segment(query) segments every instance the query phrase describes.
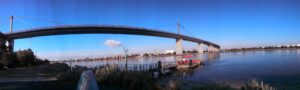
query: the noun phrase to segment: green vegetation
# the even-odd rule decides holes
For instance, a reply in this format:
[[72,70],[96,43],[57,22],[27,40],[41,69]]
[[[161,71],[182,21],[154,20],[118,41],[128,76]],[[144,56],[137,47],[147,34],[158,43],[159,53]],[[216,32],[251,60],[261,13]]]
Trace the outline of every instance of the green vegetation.
[[97,68],[95,74],[98,82],[100,86],[108,86],[115,87],[126,88],[130,90],[155,90],[159,88],[157,84],[156,83],[156,79],[152,77],[150,72],[142,72],[124,71],[118,71],[113,64],[112,66]]
[[230,85],[222,84],[203,84],[205,85],[200,85],[196,87],[191,88],[194,90],[238,90],[236,89],[235,89],[229,86]]
[[261,47],[257,47],[243,48],[235,48],[223,50],[223,51],[227,52],[231,52],[244,51],[259,50],[267,50],[282,49],[299,49],[300,47],[300,46],[294,45],[290,45],[292,46],[271,46]]
[[4,70],[5,68],[4,67],[5,65],[4,64],[0,62],[0,70]]
[[11,68],[27,66],[33,66],[40,65],[49,64],[49,60],[45,59],[45,60],[40,59],[35,56],[33,51],[31,49],[27,49],[25,50],[20,50],[16,52],[10,53],[1,51],[0,64],[0,70],[5,68],[6,67]]
[[[159,89],[159,85],[156,83],[156,79],[150,75],[153,75],[149,72],[143,72],[123,71],[119,71],[116,67],[115,65],[107,65],[109,66],[101,67],[100,67],[93,69],[94,72],[98,83],[100,87],[104,86],[107,88],[130,89],[128,90],[154,90]],[[72,71],[68,70],[64,72],[58,73],[57,76],[58,81],[68,83],[76,83],[79,81],[81,73],[89,68],[77,66],[72,69]]]
[[[158,84],[157,81],[159,79],[152,77],[152,76],[151,72],[143,72],[125,71],[121,71],[117,69],[116,65],[108,65],[106,66],[100,67],[93,69],[95,75],[99,86],[102,88],[108,89],[137,90],[181,90],[181,89],[185,90],[185,88],[181,86],[175,81],[170,81],[164,86]],[[223,84],[203,84],[196,86],[191,87],[190,89],[195,90],[276,90],[276,89],[262,82],[259,83],[259,82],[255,80],[251,80],[253,81],[250,81],[244,85],[239,89],[230,87],[229,85]],[[77,83],[79,80],[80,76],[83,71],[87,70],[89,69],[85,67],[75,66],[72,71],[70,70],[65,71],[67,72],[62,72],[57,75],[57,77],[58,81],[68,83]]]
[[[54,63],[52,64],[43,65],[33,66],[29,66],[17,68],[13,68],[1,71],[0,72],[0,78],[5,80],[5,78],[17,79],[26,78],[32,78],[35,80],[39,79],[37,78],[39,77],[44,78],[42,77],[51,78],[55,78],[58,73],[66,72],[66,71],[70,70],[70,68],[67,64],[59,63]],[[51,81],[34,81],[10,82],[6,82],[0,83],[0,90],[67,90],[71,89],[72,90],[76,89],[77,83],[78,82],[74,83],[62,82],[58,80],[53,80],[55,81],[49,80]]]
[[51,63],[53,64],[49,64],[47,65],[41,66],[42,69],[50,73],[55,73],[55,74],[63,72],[65,72],[71,68],[66,64],[64,63]]
[[77,66],[75,67],[71,70],[69,69],[63,72],[61,72],[59,71],[62,69],[58,69],[56,70],[60,72],[60,74],[59,72],[56,76],[57,80],[61,82],[72,83],[78,83],[79,80],[82,72],[86,70],[88,70],[88,68],[84,67]]
[[272,87],[267,84],[266,84],[261,81],[260,83],[257,81],[253,79],[254,80],[252,80],[244,85],[245,86],[242,86],[241,90],[276,90],[276,89]]
[[[118,70],[116,65],[106,65],[108,66],[99,67],[92,69],[96,77],[100,89],[104,89],[127,90],[184,90],[188,89],[197,90],[277,90],[265,83],[254,80],[250,81],[244,85],[240,88],[233,88],[228,85],[224,84],[200,84],[196,86],[191,86],[187,88],[179,82],[171,80],[166,83],[164,83],[165,85],[158,84],[158,78],[152,77],[152,72],[142,72],[126,71],[122,71]],[[63,63],[55,63],[51,64],[38,66],[32,66],[33,71],[29,71],[27,72],[23,69],[18,71],[14,70],[6,70],[0,73],[0,76],[8,76],[7,73],[24,73],[22,74],[31,73],[34,75],[45,74],[49,74],[46,76],[56,76],[57,81],[33,82],[29,82],[19,85],[20,82],[0,84],[0,89],[23,89],[23,88],[31,90],[32,89],[57,89],[61,88],[66,89],[70,88],[75,89],[80,78],[81,73],[86,70],[91,69],[86,67],[76,66],[71,69],[67,64]],[[31,67],[26,67],[29,68]]]

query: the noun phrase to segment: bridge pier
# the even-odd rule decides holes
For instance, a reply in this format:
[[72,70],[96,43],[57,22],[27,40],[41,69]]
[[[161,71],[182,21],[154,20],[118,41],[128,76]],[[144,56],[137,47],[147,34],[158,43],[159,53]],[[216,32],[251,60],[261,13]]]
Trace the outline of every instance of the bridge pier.
[[208,51],[209,53],[213,52],[213,46],[211,45],[208,46]]
[[198,43],[197,49],[198,53],[204,53],[204,45],[205,47],[204,43]]
[[220,51],[219,48],[215,48],[215,51],[218,52]]
[[215,46],[214,48],[214,52],[217,52],[218,50]]
[[9,53],[13,53],[14,47],[14,40],[12,39],[7,40],[8,43],[7,50]]
[[9,53],[13,53],[14,47],[14,39],[7,39],[7,37],[5,37],[3,33],[0,32],[0,48],[1,52],[0,55],[4,53],[5,52]]
[[215,47],[211,45],[209,45],[208,48],[208,52],[219,52],[219,48]]
[[177,38],[176,41],[176,55],[180,55],[183,54],[183,48],[182,43],[183,39],[181,38]]

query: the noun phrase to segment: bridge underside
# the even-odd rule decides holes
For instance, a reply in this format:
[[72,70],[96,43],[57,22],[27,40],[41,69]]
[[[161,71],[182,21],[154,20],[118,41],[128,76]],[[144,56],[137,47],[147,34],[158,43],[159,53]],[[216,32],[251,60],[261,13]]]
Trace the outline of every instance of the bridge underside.
[[[25,30],[20,32],[16,32],[4,34],[1,36],[4,36],[7,42],[8,41],[11,46],[7,46],[11,49],[13,49],[13,42],[15,39],[19,39],[35,37],[44,36],[56,35],[75,34],[122,34],[139,35],[154,36],[177,39],[176,40],[176,53],[178,54],[182,54],[183,49],[182,44],[182,40],[191,41],[191,42],[195,42],[201,45],[205,45],[209,46],[208,51],[217,51],[220,47],[219,45],[200,39],[183,35],[167,32],[157,30],[142,28],[132,27],[112,26],[89,25],[86,26],[80,25],[75,25],[71,26],[58,26],[54,27],[40,28],[28,30]],[[199,47],[198,52],[202,52],[203,52],[203,48],[202,51],[201,51]]]

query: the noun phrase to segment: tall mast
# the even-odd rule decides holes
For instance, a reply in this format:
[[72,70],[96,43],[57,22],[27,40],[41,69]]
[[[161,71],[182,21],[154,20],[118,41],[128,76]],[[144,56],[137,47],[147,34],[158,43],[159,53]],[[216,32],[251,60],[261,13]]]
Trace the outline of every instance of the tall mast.
[[10,16],[10,33],[14,32],[13,31],[13,16]]
[[178,34],[181,35],[180,32],[180,23],[178,19],[177,26]]

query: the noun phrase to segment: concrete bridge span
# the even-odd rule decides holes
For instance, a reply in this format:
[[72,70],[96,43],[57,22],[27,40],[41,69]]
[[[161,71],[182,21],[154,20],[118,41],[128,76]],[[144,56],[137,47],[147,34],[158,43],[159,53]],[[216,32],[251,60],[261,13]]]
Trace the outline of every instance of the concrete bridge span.
[[208,46],[208,51],[218,51],[220,47],[220,46],[214,43],[204,40],[193,37],[178,34],[159,30],[143,28],[135,27],[120,26],[100,25],[65,25],[63,26],[56,26],[48,27],[36,28],[14,32],[1,34],[0,36],[4,37],[7,42],[9,43],[8,47],[9,51],[13,51],[14,41],[15,39],[19,39],[35,37],[46,36],[56,35],[75,34],[122,34],[137,35],[154,36],[168,38],[176,39],[176,53],[181,55],[183,50],[182,45],[182,40],[190,41],[193,42],[198,43],[198,51],[199,53],[203,53],[203,46],[206,45]]

